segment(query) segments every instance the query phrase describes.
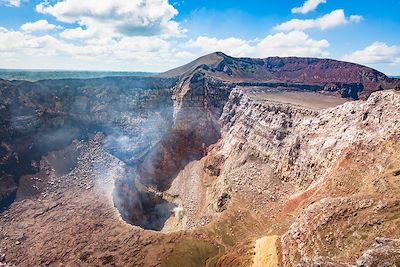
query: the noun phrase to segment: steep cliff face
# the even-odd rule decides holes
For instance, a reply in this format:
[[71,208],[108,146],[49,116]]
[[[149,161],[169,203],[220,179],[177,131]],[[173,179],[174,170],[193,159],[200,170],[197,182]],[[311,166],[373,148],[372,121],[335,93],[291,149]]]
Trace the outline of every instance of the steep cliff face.
[[[366,99],[373,92],[381,90],[398,88],[400,84],[398,80],[388,78],[384,74],[370,68],[351,63],[325,59],[303,58],[280,58],[276,57],[263,59],[234,58],[218,52],[200,58],[186,65],[162,74],[161,77],[179,77],[179,81],[173,90],[174,114],[173,133],[168,139],[176,140],[177,139],[186,140],[183,146],[175,152],[167,149],[168,145],[163,145],[153,158],[158,158],[158,170],[163,169],[164,159],[174,158],[173,162],[180,162],[179,155],[183,155],[183,158],[199,158],[204,152],[204,148],[216,142],[220,135],[220,125],[218,121],[222,113],[223,108],[228,99],[229,93],[236,87],[244,87],[250,90],[261,88],[264,90],[279,91],[319,92],[328,95],[332,95],[352,99]],[[280,135],[285,135],[286,124],[293,123],[283,118],[281,122],[277,122],[276,129]],[[296,144],[291,151],[292,157],[296,157]],[[162,177],[161,170],[155,175],[145,174],[149,176]],[[172,169],[176,170],[183,168],[175,165]],[[169,151],[168,156],[164,156],[162,151]],[[312,168],[318,169],[323,166],[316,165]],[[314,178],[310,177],[306,179],[312,180]]]
[[395,115],[400,109],[399,94],[392,91],[375,93],[365,102],[348,102],[338,107],[317,111],[304,106],[297,106],[284,103],[279,103],[265,99],[265,101],[258,101],[256,97],[252,99],[240,90],[233,91],[221,117],[221,121],[223,126],[222,151],[230,151],[225,157],[240,156],[243,152],[251,153],[273,169],[274,173],[283,181],[290,182],[303,189],[316,182],[329,172],[339,154],[346,148],[358,142],[375,142],[398,132],[400,125],[399,117]]
[[162,141],[158,144],[144,161],[140,168],[141,172],[140,176],[143,183],[147,185],[151,185],[161,190],[165,190],[169,188],[173,179],[182,168],[190,161],[196,159],[203,157],[207,147],[217,141],[220,137],[220,126],[218,120],[221,114],[230,92],[234,86],[233,84],[209,77],[201,72],[195,72],[186,77],[182,78],[173,90],[173,123],[170,131],[163,137]]
[[[316,266],[320,264],[339,266],[355,263],[357,259],[378,237],[399,238],[400,234],[395,228],[398,223],[399,204],[398,187],[395,183],[399,160],[395,155],[400,143],[398,137],[400,124],[400,94],[395,91],[374,92],[367,101],[352,101],[329,109],[316,109],[308,103],[298,104],[298,99],[283,98],[278,102],[274,94],[254,94],[242,88],[233,90],[221,116],[222,133],[221,139],[208,154],[204,167],[206,172],[215,177],[214,185],[208,188],[211,203],[218,203],[223,191],[231,195],[226,212],[235,214],[238,209],[253,209],[253,214],[267,226],[257,226],[269,235],[282,235],[279,247],[282,266]],[[219,262],[220,266],[242,263],[234,256],[238,248],[233,248]],[[382,262],[388,253],[395,258],[399,255],[389,249],[369,261],[376,262],[381,257]],[[381,202],[384,193],[386,200]],[[240,230],[235,235],[242,235]]]
[[197,72],[184,79],[175,87],[174,94],[174,129],[178,131],[190,132],[194,134],[194,138],[208,145],[216,141],[219,137],[219,128],[218,119],[222,113],[223,108],[234,85],[223,81],[208,77],[203,72]]
[[371,143],[361,143],[346,152],[336,161],[336,165],[326,180],[315,192],[312,196],[301,204],[295,220],[281,238],[282,262],[284,266],[293,266],[300,262],[300,266],[314,266],[319,262],[335,262],[338,266],[348,264],[359,266],[376,266],[378,262],[384,266],[397,266],[400,254],[396,247],[398,241],[388,239],[399,239],[400,233],[398,228],[400,207],[398,179],[396,172],[400,166],[398,151],[400,145],[398,133],[382,141]]
[[[177,130],[190,130],[194,133],[203,129],[209,130],[197,133],[207,139],[207,133],[214,128],[218,129],[217,121],[222,112],[223,107],[231,90],[236,86],[243,86],[251,88],[258,87],[268,88],[272,90],[309,91],[318,91],[322,93],[336,95],[346,98],[359,99],[366,99],[373,92],[385,89],[393,89],[400,88],[400,80],[389,78],[382,73],[367,67],[351,63],[327,59],[305,58],[290,57],[286,58],[275,57],[262,59],[240,58],[234,58],[218,52],[200,58],[182,67],[160,74],[161,77],[179,77],[179,81],[174,90],[174,120]],[[209,133],[211,140],[213,134]]]
[[[399,122],[391,115],[400,108],[393,99],[397,97],[396,93],[384,94],[376,94],[366,102],[345,103],[342,107],[320,111],[321,108],[334,107],[345,101],[335,100],[328,106],[314,104],[332,96],[353,99],[368,98],[372,92],[379,91],[386,88],[396,88],[398,81],[390,79],[381,73],[366,67],[350,63],[321,59],[285,58],[251,59],[233,58],[220,53],[214,53],[160,76],[179,76],[179,81],[173,90],[174,118],[171,130],[146,158],[140,168],[140,179],[142,183],[163,191],[173,186],[172,192],[182,192],[174,178],[188,186],[193,182],[193,188],[198,187],[198,180],[211,179],[207,192],[202,198],[195,199],[193,205],[198,221],[194,225],[216,212],[225,210],[233,191],[242,191],[245,186],[249,193],[259,194],[266,190],[273,200],[284,199],[318,184],[328,174],[343,151],[360,142],[373,142],[396,132]],[[294,97],[303,99],[298,103],[290,103],[293,99],[281,102],[270,99],[256,99],[264,92],[279,92],[282,91],[299,92],[300,96]],[[246,168],[253,168],[251,162],[263,163],[265,167],[259,166],[250,173]],[[198,172],[198,164],[204,164],[205,176]],[[207,154],[203,163],[186,165],[192,161],[202,159]],[[191,179],[184,180],[184,173],[190,173]],[[265,187],[268,182],[272,184],[271,188]],[[318,92],[321,94],[313,94],[308,92]]]

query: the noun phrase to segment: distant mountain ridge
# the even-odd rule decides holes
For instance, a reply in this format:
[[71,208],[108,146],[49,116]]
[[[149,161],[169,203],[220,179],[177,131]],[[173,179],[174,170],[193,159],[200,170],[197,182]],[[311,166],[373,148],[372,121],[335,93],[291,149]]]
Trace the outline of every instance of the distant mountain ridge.
[[35,81],[53,79],[87,79],[92,78],[115,77],[146,77],[155,75],[157,73],[140,72],[118,71],[81,71],[59,70],[40,70],[6,69],[0,69],[0,79],[9,80],[18,80]]
[[367,98],[372,92],[385,89],[396,89],[400,88],[400,79],[390,78],[383,73],[368,67],[352,63],[329,59],[290,57],[271,57],[263,59],[243,58],[236,58],[226,55],[221,52],[216,52],[211,54],[201,57],[187,64],[163,73],[159,74],[160,77],[180,77],[182,81],[196,73],[201,73],[206,76],[225,81],[237,83],[257,84],[268,83],[279,83],[309,85],[315,85],[320,86],[320,90],[334,92],[342,90],[346,87],[353,91],[351,97],[356,98]]

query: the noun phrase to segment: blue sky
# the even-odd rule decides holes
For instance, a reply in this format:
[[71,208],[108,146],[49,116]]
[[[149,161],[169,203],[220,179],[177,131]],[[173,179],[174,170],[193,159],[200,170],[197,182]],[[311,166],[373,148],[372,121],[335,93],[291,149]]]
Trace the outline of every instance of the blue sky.
[[286,56],[325,57],[355,62],[373,67],[390,75],[400,75],[400,17],[398,13],[400,9],[400,0],[382,0],[378,1],[356,0],[251,0],[244,1],[206,0],[130,0],[61,0],[0,0],[0,68],[62,69],[154,71],[162,71],[188,62],[201,55],[215,51],[222,51],[232,56],[253,57]]

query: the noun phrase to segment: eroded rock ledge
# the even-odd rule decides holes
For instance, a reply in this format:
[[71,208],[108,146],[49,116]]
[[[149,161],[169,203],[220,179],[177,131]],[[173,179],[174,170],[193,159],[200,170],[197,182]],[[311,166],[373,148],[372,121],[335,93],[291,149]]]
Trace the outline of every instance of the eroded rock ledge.
[[241,90],[233,90],[220,119],[223,126],[223,131],[221,143],[221,151],[229,151],[224,157],[238,156],[246,152],[258,158],[273,169],[274,174],[278,175],[281,180],[293,183],[303,190],[326,175],[334,164],[336,159],[343,150],[359,142],[378,142],[397,133],[400,126],[400,121],[397,114],[400,109],[400,94],[394,91],[375,92],[367,101],[348,102],[337,107],[318,111],[303,106],[298,106],[259,99],[253,99]]

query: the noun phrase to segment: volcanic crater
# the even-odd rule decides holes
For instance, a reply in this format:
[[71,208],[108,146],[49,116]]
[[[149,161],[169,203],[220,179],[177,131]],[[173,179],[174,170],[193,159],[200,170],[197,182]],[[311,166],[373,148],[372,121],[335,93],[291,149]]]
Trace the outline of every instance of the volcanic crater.
[[203,57],[182,67],[151,77],[117,77],[90,79],[41,80],[36,82],[0,80],[0,238],[0,263],[22,266],[97,266],[321,266],[370,266],[379,261],[394,266],[399,263],[400,213],[399,185],[400,111],[400,81],[370,68],[350,63],[324,59],[298,58],[268,58],[264,59],[234,58],[218,52]]

